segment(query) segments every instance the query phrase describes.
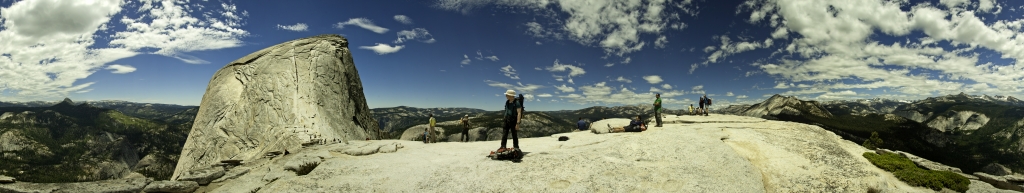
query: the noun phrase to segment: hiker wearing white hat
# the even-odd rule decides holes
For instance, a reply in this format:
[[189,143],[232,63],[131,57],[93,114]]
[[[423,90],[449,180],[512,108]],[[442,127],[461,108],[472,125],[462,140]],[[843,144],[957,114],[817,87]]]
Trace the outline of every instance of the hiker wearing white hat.
[[467,113],[461,120],[461,122],[464,128],[462,132],[462,137],[459,139],[464,142],[468,142],[469,138],[468,132],[470,129],[471,128],[469,118]]
[[[500,148],[495,153],[501,153],[508,150],[514,150],[519,149],[518,140],[518,136],[519,124],[521,120],[522,116],[522,108],[520,104],[516,102],[515,98],[516,92],[513,90],[508,90],[504,93],[507,100],[506,100],[505,104],[504,113],[503,134]],[[514,149],[506,149],[507,140],[509,132],[512,134],[513,146]]]

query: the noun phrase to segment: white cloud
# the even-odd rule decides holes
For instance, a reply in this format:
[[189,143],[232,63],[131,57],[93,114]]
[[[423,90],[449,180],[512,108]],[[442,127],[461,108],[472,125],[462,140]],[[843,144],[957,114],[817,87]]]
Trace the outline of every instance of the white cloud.
[[[195,9],[191,9],[188,2],[178,1],[173,2],[167,1],[158,3],[149,1],[142,1],[142,5],[137,12],[149,12],[137,18],[122,17],[119,21],[127,26],[125,31],[116,32],[109,44],[135,50],[146,48],[156,48],[155,54],[171,57],[193,64],[203,64],[209,62],[183,53],[189,52],[237,47],[242,44],[241,38],[247,36],[248,32],[241,29],[242,17],[247,16],[247,12],[243,11],[239,14],[236,6],[232,4],[220,3],[221,10],[198,13]],[[196,15],[202,15],[203,19],[199,19]],[[221,18],[214,17],[220,15]]]
[[608,63],[603,66],[607,67],[611,67],[615,65],[614,63]]
[[536,41],[535,44],[538,45],[543,45],[540,41]]
[[562,64],[558,62],[560,61],[556,59],[553,64],[554,65],[544,68],[550,72],[563,72],[567,71],[569,72],[568,76],[571,77],[583,75],[587,72],[582,68],[577,66],[575,66],[568,64]]
[[[504,0],[500,1],[480,0],[438,0],[433,6],[442,9],[461,12],[467,14],[472,10],[492,4],[497,4],[503,7],[517,7],[531,9],[530,13],[538,13],[555,21],[549,22],[558,27],[545,27],[536,21],[527,23],[527,33],[536,37],[556,37],[564,36],[583,45],[597,45],[604,49],[605,53],[621,56],[641,50],[648,43],[640,39],[641,34],[662,34],[672,23],[673,29],[682,29],[685,24],[681,22],[678,14],[669,14],[666,9],[678,9],[688,12],[696,6],[690,1],[679,2],[662,0],[650,0],[646,1],[634,0],[625,1],[621,0],[583,1],[571,0],[536,0],[516,1]],[[555,19],[558,15],[569,15],[563,19]]]
[[745,99],[749,97],[746,95],[739,95],[735,97],[737,98],[735,99]]
[[554,87],[560,91],[560,92],[565,93],[575,92],[576,89],[572,87],[568,86],[564,84],[560,86],[556,86]]
[[520,79],[517,74],[515,69],[510,65],[503,67],[499,70],[501,71],[503,75],[512,79],[516,79],[516,80]]
[[553,95],[552,94],[542,93],[544,94],[540,94],[536,95],[537,97],[546,98],[553,97]]
[[485,81],[488,85],[489,86],[503,88],[509,90],[513,90],[517,92],[517,94],[530,94],[534,93],[537,89],[544,88],[544,86],[539,85],[529,84],[523,85],[521,82],[516,85],[500,82],[489,80],[485,80]]
[[350,18],[348,21],[344,22],[340,22],[335,24],[334,27],[338,29],[343,29],[347,25],[354,25],[371,31],[380,34],[386,33],[389,29],[375,25],[371,20],[364,18]]
[[299,32],[308,30],[308,25],[304,23],[297,23],[293,25],[284,25],[278,24],[277,27],[278,29],[282,29],[286,30]]
[[[247,12],[238,10],[233,4],[220,3],[207,9],[193,9],[204,2],[170,2],[156,3],[148,1],[126,3],[118,0],[70,1],[38,1],[16,1],[0,11],[0,71],[0,80],[5,80],[0,86],[0,98],[11,100],[47,100],[66,96],[70,93],[86,93],[94,82],[77,82],[105,67],[110,62],[140,54],[158,54],[179,59],[189,63],[207,63],[202,59],[184,54],[190,52],[236,47],[242,44],[240,38],[249,35],[247,31],[239,29]],[[120,15],[124,7],[139,7],[131,10],[139,17],[131,18]],[[96,37],[111,40],[106,44],[96,44]],[[127,72],[129,68],[123,68],[116,72]]]
[[648,83],[653,84],[657,84],[663,82],[663,81],[661,77],[657,75],[650,75],[648,76],[644,76],[643,79],[645,79]]
[[426,43],[432,43],[437,42],[432,36],[426,29],[422,28],[416,28],[412,30],[404,30],[397,32],[398,38],[392,43],[402,43],[409,40],[415,40]]
[[497,61],[500,59],[496,56],[488,56],[486,57],[483,58],[486,59],[493,61]]
[[632,80],[625,78],[621,76],[620,76],[615,80],[619,82],[631,83],[632,81]]
[[412,19],[407,16],[403,15],[395,15],[393,19],[401,23],[409,25],[409,24],[413,24],[413,23]]
[[358,48],[363,49],[371,50],[380,55],[388,54],[397,52],[405,47],[402,45],[391,46],[387,44],[379,43],[378,43],[374,46],[361,46]]
[[693,87],[692,86],[692,90],[703,90],[703,85],[698,85]]
[[468,65],[472,62],[471,61],[467,54],[466,56],[464,53],[464,58],[460,63],[460,64],[464,65]]
[[671,85],[667,84],[663,84],[662,86],[661,84],[661,88],[665,89],[670,90],[673,88]]
[[129,65],[111,64],[113,65],[110,65],[106,68],[104,69],[112,70],[111,74],[112,73],[117,74],[125,74],[130,73],[136,71],[136,68],[133,67]]
[[[812,93],[821,98],[847,97],[853,89],[882,89],[899,92],[901,96],[931,96],[937,94],[951,94],[966,91],[977,91],[981,94],[1010,95],[1024,94],[1024,85],[1018,84],[1024,77],[1024,50],[1024,33],[1021,29],[1024,21],[1017,18],[981,18],[977,14],[1001,12],[1001,5],[988,0],[976,1],[942,0],[939,4],[921,3],[914,5],[904,1],[815,1],[808,3],[789,1],[751,1],[740,7],[750,13],[750,23],[768,23],[775,29],[772,38],[794,37],[787,40],[779,40],[782,47],[763,62],[754,65],[767,74],[778,79],[777,89],[796,89],[787,91],[810,98]],[[994,53],[1004,59],[982,62],[982,56]],[[905,39],[894,43],[886,39]]]
[[627,57],[622,61],[619,63],[625,64],[629,64],[631,61],[631,57]]
[[665,48],[668,42],[667,37],[663,35],[656,39],[655,43],[655,47],[658,48]]
[[734,96],[734,93],[732,92],[727,92],[725,96]]

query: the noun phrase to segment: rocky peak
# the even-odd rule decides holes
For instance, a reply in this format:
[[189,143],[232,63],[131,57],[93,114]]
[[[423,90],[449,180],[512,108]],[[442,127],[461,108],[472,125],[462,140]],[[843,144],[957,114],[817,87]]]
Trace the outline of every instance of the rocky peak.
[[301,149],[303,144],[319,141],[339,141],[343,144],[353,140],[380,139],[382,134],[366,103],[360,78],[348,46],[348,39],[338,35],[319,35],[278,44],[245,56],[228,64],[214,74],[203,97],[191,131],[181,153],[180,158],[172,178],[176,179],[184,172],[209,165],[221,160],[231,159],[248,160],[258,158],[269,152]]
[[74,104],[72,100],[68,98],[66,98],[60,103]]
[[741,115],[757,117],[773,117],[780,114],[797,115],[804,113],[808,113],[817,116],[822,117],[831,118],[832,114],[824,108],[821,104],[816,101],[802,101],[793,96],[784,96],[776,94],[764,101],[764,102],[753,105],[741,113],[738,113]]

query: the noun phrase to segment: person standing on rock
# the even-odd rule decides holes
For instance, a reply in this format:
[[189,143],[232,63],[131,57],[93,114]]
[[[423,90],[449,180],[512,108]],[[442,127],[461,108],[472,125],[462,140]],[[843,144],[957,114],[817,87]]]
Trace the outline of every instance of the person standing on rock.
[[435,130],[434,128],[436,123],[436,121],[432,114],[429,114],[429,124],[427,132],[427,139],[428,143],[432,143],[436,141],[437,140],[433,139],[433,135]]
[[691,103],[689,107],[690,115],[695,115],[694,108],[692,104]]
[[[519,123],[521,122],[522,114],[522,108],[520,103],[516,102],[515,98],[516,94],[514,90],[508,90],[504,93],[507,99],[504,105],[504,113],[503,130],[503,134],[500,147],[495,153],[501,153],[507,151],[511,151],[519,149],[518,138]],[[513,142],[513,149],[506,148],[508,135],[511,131]]]
[[[712,100],[710,98],[706,97],[706,93],[704,96],[706,101],[705,100],[706,104],[706,108],[710,108],[711,104],[712,104]],[[709,110],[705,109],[705,116],[706,116],[710,115],[708,113],[708,111]]]
[[653,105],[654,105],[654,108],[656,124],[655,127],[662,127],[662,117],[661,113],[662,109],[662,105],[660,97],[660,93],[657,93],[656,95],[656,99]]
[[461,134],[462,134],[462,137],[459,139],[464,142],[468,142],[469,138],[469,136],[468,134],[471,127],[469,118],[467,113],[461,120],[461,122],[464,128]]
[[701,96],[699,99],[699,106],[697,114],[704,114],[705,108],[705,104],[706,100],[705,96]]

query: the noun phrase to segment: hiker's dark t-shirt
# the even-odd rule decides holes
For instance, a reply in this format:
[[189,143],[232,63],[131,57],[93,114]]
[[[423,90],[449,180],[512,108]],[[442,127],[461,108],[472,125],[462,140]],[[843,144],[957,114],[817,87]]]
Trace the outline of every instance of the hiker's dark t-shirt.
[[518,111],[517,110],[521,107],[519,103],[515,102],[515,100],[511,101],[506,101],[505,106],[505,111],[504,115],[505,123],[508,123],[515,124],[517,120]]
[[577,124],[579,130],[586,130],[588,129],[587,124],[585,120],[580,120]]

